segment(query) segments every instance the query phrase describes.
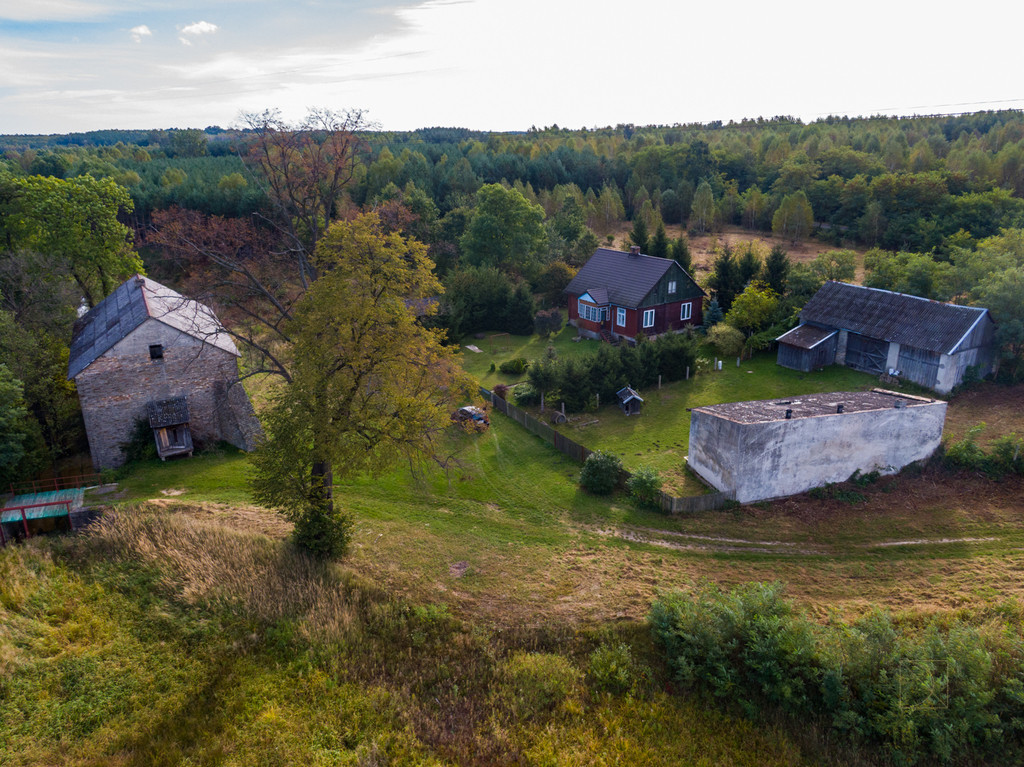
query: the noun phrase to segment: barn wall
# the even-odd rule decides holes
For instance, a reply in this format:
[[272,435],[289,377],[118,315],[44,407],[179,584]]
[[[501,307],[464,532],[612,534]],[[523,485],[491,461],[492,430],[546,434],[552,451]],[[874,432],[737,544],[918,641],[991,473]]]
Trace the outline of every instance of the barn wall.
[[[238,380],[237,360],[235,356],[154,320],[150,319],[92,363],[76,380],[93,462],[97,470],[116,467],[124,463],[120,445],[130,438],[137,418],[147,419],[147,402],[186,395],[190,412],[190,430],[196,442],[213,442],[224,439],[244,449],[250,449],[259,428],[251,411],[237,412],[242,398],[228,396],[228,391]],[[149,347],[153,344],[163,344],[163,360],[151,360]]]
[[936,402],[900,408],[838,414],[754,424],[740,424],[700,410],[692,411],[688,463],[703,478],[721,491],[735,491],[737,502],[746,503],[800,493],[829,483],[847,480],[854,471],[892,473],[912,462],[929,458],[940,443],[947,403]]

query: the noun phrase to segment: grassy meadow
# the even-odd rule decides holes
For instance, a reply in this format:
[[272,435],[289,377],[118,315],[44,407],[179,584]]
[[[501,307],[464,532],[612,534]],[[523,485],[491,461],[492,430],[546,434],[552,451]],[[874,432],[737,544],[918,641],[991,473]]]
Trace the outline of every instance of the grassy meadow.
[[[344,563],[320,564],[293,550],[283,518],[252,505],[245,482],[246,457],[229,449],[187,460],[135,465],[114,492],[91,498],[111,509],[100,525],[81,535],[33,539],[0,554],[0,764],[275,765],[587,764],[704,765],[879,764],[885,757],[828,735],[814,722],[789,723],[768,713],[753,718],[676,689],[644,622],[652,601],[667,590],[779,580],[799,608],[823,623],[853,619],[882,607],[910,627],[927,616],[952,616],[984,627],[1018,612],[1024,591],[1024,484],[1012,478],[999,482],[931,467],[828,494],[677,517],[635,509],[626,497],[594,498],[577,489],[578,465],[501,415],[493,416],[491,429],[479,434],[451,430],[446,447],[453,467],[356,480],[337,487],[337,500],[355,518],[352,551]],[[649,393],[644,415],[627,419],[610,407],[565,426],[574,439],[668,471],[686,451],[685,408],[712,402],[873,385],[871,378],[840,369],[803,377],[764,356]],[[1024,431],[1024,416],[1004,404],[1024,393],[987,385],[950,404],[953,435],[990,416],[999,432]],[[489,387],[502,378],[489,372],[490,361],[543,355],[548,341],[510,338],[501,352],[465,353],[466,367]],[[592,352],[595,344],[570,342],[564,333],[555,343],[559,355]]]

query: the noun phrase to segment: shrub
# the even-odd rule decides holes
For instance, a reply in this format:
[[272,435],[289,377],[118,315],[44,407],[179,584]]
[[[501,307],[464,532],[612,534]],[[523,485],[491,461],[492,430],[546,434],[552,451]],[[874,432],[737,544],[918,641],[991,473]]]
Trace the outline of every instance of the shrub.
[[621,643],[613,645],[603,644],[590,654],[587,675],[592,686],[598,690],[614,694],[622,694],[630,692],[649,672],[635,660],[628,645]]
[[657,471],[647,466],[641,466],[630,476],[626,483],[626,487],[635,503],[639,506],[649,508],[660,508],[660,492],[662,481]]
[[504,664],[503,672],[511,698],[512,707],[518,716],[522,717],[551,710],[563,701],[574,691],[580,680],[580,672],[563,656],[545,653],[520,653],[513,654]]
[[515,387],[514,395],[516,404],[522,406],[534,405],[540,403],[540,393],[529,384],[524,383]]
[[510,375],[521,375],[526,371],[530,363],[523,357],[511,359],[501,363],[499,367],[499,372]]
[[708,339],[718,350],[723,357],[739,357],[743,349],[746,341],[742,332],[735,328],[728,325],[723,322],[716,325],[708,331]]
[[505,384],[499,383],[494,386],[492,391],[495,396],[501,399],[506,400],[508,399],[508,394],[510,387]]
[[620,459],[616,456],[608,453],[596,452],[590,454],[584,463],[580,476],[580,485],[589,492],[596,495],[609,495],[618,485],[622,467]]
[[537,312],[534,318],[534,332],[542,336],[548,335],[553,333],[557,333],[563,328],[563,318],[561,313],[556,307],[550,310]]
[[984,763],[984,756],[995,757],[1002,763],[1020,763],[1022,726],[1018,712],[1024,701],[1024,648],[1018,620],[987,626],[984,632],[947,616],[934,617],[919,628],[897,624],[889,614],[877,610],[854,622],[817,626],[782,598],[779,584],[753,583],[725,592],[708,585],[691,595],[675,592],[663,596],[652,605],[649,621],[679,682],[740,706],[750,715],[763,715],[762,709],[777,709],[802,718],[817,716],[836,730],[880,746],[895,764],[970,762]]

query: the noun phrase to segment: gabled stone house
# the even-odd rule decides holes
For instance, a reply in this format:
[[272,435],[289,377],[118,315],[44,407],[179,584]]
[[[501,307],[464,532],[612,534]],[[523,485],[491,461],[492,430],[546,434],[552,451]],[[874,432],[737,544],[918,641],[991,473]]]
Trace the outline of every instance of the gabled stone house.
[[577,328],[580,335],[611,341],[620,338],[632,341],[640,334],[650,337],[669,332],[678,332],[688,325],[700,325],[702,321],[702,303],[705,293],[676,261],[641,254],[636,246],[628,252],[599,248],[567,286],[569,323]]
[[121,446],[130,439],[139,420],[152,428],[160,457],[191,453],[193,448],[224,440],[246,451],[253,448],[261,430],[248,397],[238,379],[238,350],[210,308],[141,275],[134,275],[76,322],[70,352],[68,376],[77,386],[93,462],[97,470],[116,467],[125,462]]

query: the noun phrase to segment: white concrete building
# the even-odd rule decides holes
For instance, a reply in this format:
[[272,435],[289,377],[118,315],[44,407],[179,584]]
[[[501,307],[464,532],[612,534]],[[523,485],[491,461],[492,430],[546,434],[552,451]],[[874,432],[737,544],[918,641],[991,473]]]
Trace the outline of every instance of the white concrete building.
[[688,465],[702,478],[720,491],[735,491],[737,502],[748,503],[797,494],[823,485],[847,480],[855,471],[893,473],[911,463],[929,458],[939,445],[945,420],[946,402],[879,389],[868,392],[846,392],[804,395],[785,399],[741,402],[693,408],[691,418]]

